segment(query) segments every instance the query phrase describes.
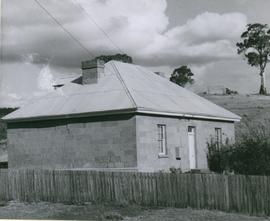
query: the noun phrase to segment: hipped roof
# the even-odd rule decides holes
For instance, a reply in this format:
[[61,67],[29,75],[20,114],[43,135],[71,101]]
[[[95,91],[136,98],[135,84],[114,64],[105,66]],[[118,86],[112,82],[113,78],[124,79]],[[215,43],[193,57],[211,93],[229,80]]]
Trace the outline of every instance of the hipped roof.
[[111,61],[105,64],[104,76],[101,76],[96,84],[90,84],[84,85],[71,82],[47,95],[41,98],[35,99],[13,112],[2,118],[8,121],[36,120],[45,119],[66,118],[107,114],[118,113],[127,113],[132,112],[194,118],[212,119],[230,121],[240,121],[239,116],[199,96],[192,92],[179,86],[143,67],[136,65],[115,61]]

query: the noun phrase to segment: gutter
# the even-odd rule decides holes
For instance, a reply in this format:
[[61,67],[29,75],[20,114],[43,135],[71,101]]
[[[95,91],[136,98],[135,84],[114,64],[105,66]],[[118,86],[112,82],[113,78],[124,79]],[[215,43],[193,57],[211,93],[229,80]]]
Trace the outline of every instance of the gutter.
[[135,112],[141,113],[157,115],[175,116],[186,118],[206,119],[217,120],[225,121],[229,121],[240,122],[241,118],[239,115],[239,118],[233,118],[219,117],[208,115],[190,114],[186,114],[171,112],[163,112],[148,110],[139,110],[139,109]]
[[129,108],[127,109],[118,110],[110,111],[105,111],[93,112],[83,113],[75,114],[77,113],[71,114],[53,115],[47,115],[32,117],[20,118],[16,118],[12,119],[12,118],[9,119],[5,117],[1,119],[8,123],[14,122],[18,122],[37,121],[46,120],[65,119],[75,118],[92,117],[101,116],[114,115],[127,114],[134,113],[136,112],[136,108]]
[[88,113],[70,114],[63,115],[45,116],[47,115],[42,116],[23,118],[8,119],[2,118],[4,121],[8,123],[17,122],[38,121],[45,120],[66,119],[73,118],[94,117],[112,115],[130,114],[134,114],[138,113],[155,115],[170,116],[188,118],[203,119],[207,119],[212,120],[240,122],[241,117],[237,118],[230,118],[207,115],[193,114],[187,114],[171,112],[164,112],[160,111],[148,110],[141,108],[129,108],[127,109],[118,110],[110,111],[92,112]]

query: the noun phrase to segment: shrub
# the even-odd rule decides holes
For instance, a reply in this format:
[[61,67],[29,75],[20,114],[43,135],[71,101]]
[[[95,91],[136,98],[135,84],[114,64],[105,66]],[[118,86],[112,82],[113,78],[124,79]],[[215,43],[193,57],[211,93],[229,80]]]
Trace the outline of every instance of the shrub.
[[229,171],[230,169],[229,164],[230,166],[230,158],[232,147],[229,143],[226,143],[226,145],[221,144],[219,147],[212,137],[209,142],[207,144],[208,150],[207,157],[209,169],[214,172],[221,173],[222,173],[225,171]]
[[208,148],[207,158],[208,160],[209,169],[214,172],[221,173],[225,171],[233,171],[238,174],[261,175],[270,175],[270,133],[269,122],[265,123],[258,123],[255,125],[250,125],[246,124],[245,132],[239,135],[237,141],[233,144],[227,144],[222,145],[218,149],[216,143],[212,140],[207,144]]
[[174,174],[178,173],[182,173],[182,172],[181,168],[170,167],[169,170],[170,172]]
[[246,132],[242,133],[239,139],[235,144],[235,147],[233,151],[232,158],[232,168],[238,173],[242,174],[261,175],[270,175],[270,133],[269,120],[261,123],[257,123],[252,125],[246,122]]

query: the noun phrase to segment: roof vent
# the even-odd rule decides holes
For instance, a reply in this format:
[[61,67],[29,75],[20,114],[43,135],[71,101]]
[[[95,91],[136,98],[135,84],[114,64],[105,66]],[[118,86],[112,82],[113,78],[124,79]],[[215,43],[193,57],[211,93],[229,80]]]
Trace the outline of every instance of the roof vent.
[[89,60],[85,61],[82,61],[82,84],[93,84],[97,83],[99,78],[103,75],[104,75],[104,61],[102,60]]

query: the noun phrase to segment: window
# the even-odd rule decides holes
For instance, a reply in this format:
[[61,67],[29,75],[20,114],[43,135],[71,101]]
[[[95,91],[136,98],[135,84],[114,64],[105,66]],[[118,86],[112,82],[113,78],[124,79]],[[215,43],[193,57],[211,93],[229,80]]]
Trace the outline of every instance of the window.
[[161,155],[165,155],[167,154],[167,150],[166,135],[166,125],[159,124],[157,125],[158,127],[158,138],[159,150],[159,154]]
[[215,139],[217,147],[220,148],[220,147],[222,143],[222,132],[221,128],[215,128]]
[[193,126],[188,126],[188,133],[194,133],[195,131],[195,127]]

